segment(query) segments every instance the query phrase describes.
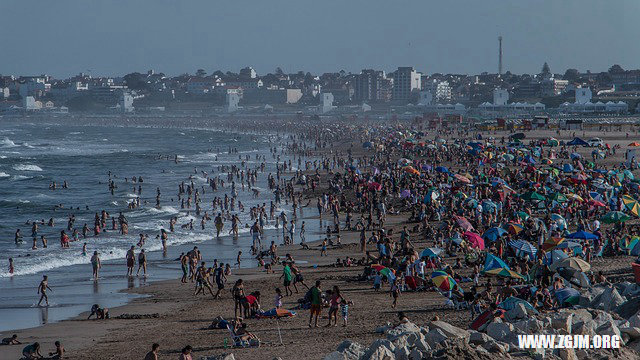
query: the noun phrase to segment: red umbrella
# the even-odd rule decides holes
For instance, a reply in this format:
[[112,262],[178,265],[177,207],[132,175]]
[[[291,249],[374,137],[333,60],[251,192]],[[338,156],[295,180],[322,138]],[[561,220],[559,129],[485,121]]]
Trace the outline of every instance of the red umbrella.
[[381,184],[380,184],[376,182],[372,182],[368,184],[368,189],[371,190],[376,191],[380,191],[382,187]]
[[478,234],[467,231],[463,235],[468,241],[471,245],[471,246],[475,248],[479,248],[480,250],[484,250],[485,248],[484,239],[479,235]]
[[588,204],[595,207],[604,207],[607,205],[602,202],[597,200],[592,199],[588,201]]

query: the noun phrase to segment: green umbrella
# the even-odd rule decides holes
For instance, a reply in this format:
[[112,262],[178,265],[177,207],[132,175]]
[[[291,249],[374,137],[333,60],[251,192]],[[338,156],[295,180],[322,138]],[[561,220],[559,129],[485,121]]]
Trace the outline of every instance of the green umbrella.
[[601,221],[605,223],[617,223],[624,222],[630,219],[630,216],[622,212],[618,211],[613,211],[608,213],[601,218]]
[[558,191],[551,196],[551,200],[553,200],[559,203],[563,203],[567,201],[568,200],[566,196]]
[[542,195],[534,191],[530,191],[522,195],[522,199],[529,201],[541,201],[545,200],[545,197]]
[[517,214],[519,218],[526,221],[530,216],[526,212],[522,211],[518,211]]

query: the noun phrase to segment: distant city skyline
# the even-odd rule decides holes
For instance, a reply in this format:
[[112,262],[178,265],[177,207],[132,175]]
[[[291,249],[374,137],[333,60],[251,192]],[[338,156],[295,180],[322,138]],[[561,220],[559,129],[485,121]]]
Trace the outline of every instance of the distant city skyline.
[[540,72],[543,63],[548,62],[553,73],[562,73],[568,68],[594,72],[605,71],[614,63],[626,68],[639,68],[640,47],[636,46],[635,36],[640,30],[636,17],[640,10],[640,2],[633,0],[606,2],[596,0],[540,1],[515,1],[503,0],[432,2],[413,0],[389,2],[379,0],[321,1],[292,0],[219,2],[204,0],[177,2],[167,0],[109,1],[60,0],[53,2],[29,0],[0,2],[4,32],[0,40],[0,74],[29,75],[47,74],[62,78],[82,72],[98,76],[116,76],[153,69],[171,75],[194,72],[201,68],[210,73],[216,70],[235,71],[250,65],[261,75],[280,67],[287,73],[302,71],[318,74],[343,70],[354,73],[370,68],[391,71],[400,66],[412,66],[420,72],[473,74],[498,72],[498,35],[503,37],[503,72],[534,74]]

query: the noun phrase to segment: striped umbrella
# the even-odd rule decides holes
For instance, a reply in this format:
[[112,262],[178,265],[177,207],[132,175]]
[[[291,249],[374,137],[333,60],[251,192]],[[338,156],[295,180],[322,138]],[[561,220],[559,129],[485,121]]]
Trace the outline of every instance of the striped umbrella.
[[638,216],[639,216],[640,207],[640,203],[631,197],[627,195],[623,195],[622,200],[625,206],[633,215]]
[[512,270],[504,268],[498,268],[490,270],[489,270],[485,272],[485,274],[497,276],[506,277],[517,279],[524,279],[524,277],[520,274]]
[[448,275],[441,275],[433,277],[433,273],[432,275],[432,280],[435,286],[441,290],[445,291],[449,291],[453,290],[456,284],[455,280],[452,277]]
[[515,223],[509,223],[506,225],[506,229],[510,234],[515,235],[519,234],[520,232],[524,230],[523,226],[519,224]]

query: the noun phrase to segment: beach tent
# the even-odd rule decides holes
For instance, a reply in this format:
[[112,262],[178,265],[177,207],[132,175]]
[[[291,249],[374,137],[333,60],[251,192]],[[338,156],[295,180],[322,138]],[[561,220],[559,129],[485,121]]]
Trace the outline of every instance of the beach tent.
[[567,145],[574,146],[588,146],[588,143],[580,138],[578,136],[571,141],[567,143]]
[[432,248],[427,248],[421,252],[421,257],[425,257],[434,258],[438,256],[443,251],[441,248],[437,248],[431,247]]
[[558,301],[561,305],[568,304],[577,304],[579,300],[580,294],[576,289],[567,287],[555,290],[555,295]]
[[512,296],[510,296],[504,300],[500,303],[498,305],[499,308],[506,310],[511,310],[515,308],[518,304],[522,304],[528,309],[533,311],[537,314],[537,311],[530,303],[525,300]]
[[503,268],[510,269],[508,265],[500,258],[492,254],[488,253],[485,262],[483,270],[483,272],[498,268]]
[[589,240],[593,240],[598,239],[598,236],[583,230],[581,230],[570,234],[565,237],[568,239],[576,239]]

